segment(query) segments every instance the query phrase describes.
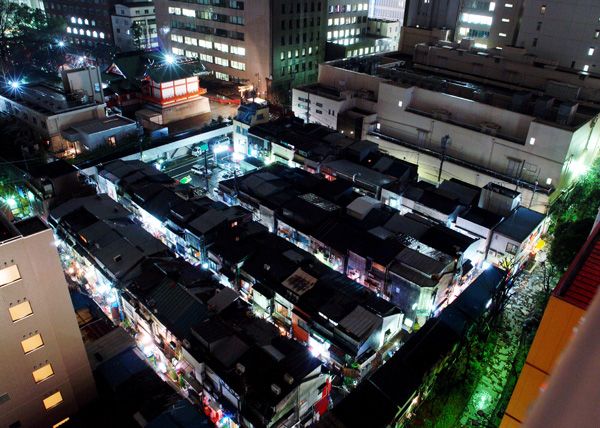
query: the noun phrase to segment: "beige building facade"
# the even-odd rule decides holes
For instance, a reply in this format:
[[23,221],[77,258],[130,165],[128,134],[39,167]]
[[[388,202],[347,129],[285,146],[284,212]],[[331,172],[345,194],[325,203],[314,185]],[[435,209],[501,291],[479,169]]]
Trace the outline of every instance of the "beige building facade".
[[0,426],[39,427],[54,427],[66,420],[80,408],[95,397],[95,385],[68,291],[67,286],[55,246],[53,233],[37,218],[29,219],[12,225],[2,216],[0,223],[3,238],[0,242],[0,332],[2,339],[0,351]]

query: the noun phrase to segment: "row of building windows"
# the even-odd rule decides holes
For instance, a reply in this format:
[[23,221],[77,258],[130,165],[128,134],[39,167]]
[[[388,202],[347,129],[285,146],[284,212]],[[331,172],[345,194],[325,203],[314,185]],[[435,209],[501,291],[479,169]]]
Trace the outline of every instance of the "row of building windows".
[[70,17],[70,21],[72,24],[87,25],[95,26],[96,24],[95,20],[81,19],[83,18],[71,16],[73,17]]
[[246,64],[243,62],[228,59],[203,53],[199,54],[195,52],[189,51],[185,51],[181,48],[173,47],[172,50],[173,54],[177,55],[184,56],[191,58],[198,58],[202,61],[208,63],[214,63],[226,67],[230,67],[234,69],[245,71],[246,69]]
[[227,8],[239,10],[244,10],[244,2],[237,0],[178,0],[186,3],[204,5],[210,5],[223,8]]
[[[308,49],[304,48],[300,49],[296,49],[293,54],[293,58],[297,58],[301,56],[303,57],[307,55],[312,55],[313,53],[313,47],[308,47]],[[287,53],[287,57],[285,51],[280,52],[280,60],[281,60],[290,59],[292,58],[292,51],[288,49]],[[318,53],[318,46],[316,46],[314,50],[315,54]]]
[[[286,66],[285,65],[281,67],[280,72],[281,76],[285,76],[287,72],[287,74],[292,76],[296,73],[300,72],[300,71],[304,72],[308,70],[313,70],[313,64],[312,60],[307,62],[304,62]],[[316,62],[315,64],[315,70],[317,69]]]
[[[301,3],[296,3],[295,12],[294,11],[294,6],[293,4],[288,8],[285,3],[281,3],[281,14],[291,13],[289,14],[298,13],[302,13],[300,12],[309,13],[309,3],[304,1],[303,7]],[[320,12],[322,8],[321,2],[315,3],[313,0],[310,4],[310,12],[315,12],[315,6],[316,10]]]
[[359,35],[361,31],[361,29],[357,28],[352,28],[352,29],[328,31],[327,34],[327,39],[328,41],[334,39]]
[[[155,12],[154,8],[150,9],[144,9],[143,11],[143,15],[147,15],[154,14]],[[140,9],[135,9],[135,15],[142,15],[142,10]],[[119,12],[120,15],[126,15],[126,10],[124,9],[120,9]]]
[[66,28],[67,33],[71,34],[75,34],[84,35],[90,37],[98,38],[103,39],[105,38],[105,33],[103,32],[99,32],[95,31],[85,30],[81,28],[72,28],[68,26]]
[[[291,34],[289,34],[287,40],[289,45],[303,43],[312,42],[315,40],[314,33],[312,32],[308,34],[303,32],[302,36],[302,40],[299,33],[295,35],[295,37]],[[286,40],[285,36],[281,36],[281,46],[286,46]],[[316,31],[316,41],[320,40],[320,33]]]
[[352,50],[348,50],[346,53],[347,58],[365,55],[372,53],[379,52],[381,47],[377,46],[378,47],[370,46],[372,47],[361,48]]
[[328,11],[330,13],[344,13],[359,12],[368,11],[368,3],[359,3],[357,4],[344,4],[330,5]]
[[[356,24],[357,22],[361,17],[353,16],[352,17],[348,17],[344,18],[345,17],[337,18],[329,18],[328,21],[328,27],[342,25]],[[366,19],[363,21],[366,22]]]
[[[295,28],[297,29],[310,27],[314,27],[315,23],[315,20],[312,16],[309,21],[308,18],[303,18],[303,20],[297,19],[295,20],[296,22]],[[294,29],[294,20],[289,18],[287,26],[290,30]],[[286,31],[286,20],[281,20],[281,29]],[[320,17],[316,17],[316,23],[319,27],[321,23]],[[302,27],[301,25],[302,22]]]
[[188,17],[197,18],[203,20],[207,20],[238,25],[244,25],[245,21],[243,16],[238,16],[221,14],[208,11],[198,11],[191,9],[182,8],[176,7],[169,7],[168,10],[169,14],[174,15],[179,15]]
[[181,29],[195,32],[210,35],[244,41],[245,37],[244,33],[235,31],[230,31],[219,28],[197,25],[192,22],[185,22],[174,19],[171,22],[171,28],[176,29]]
[[171,40],[178,43],[182,43],[191,46],[198,46],[207,49],[213,49],[221,52],[234,54],[240,56],[246,56],[246,50],[244,47],[236,46],[231,46],[227,44],[223,43],[214,42],[195,38],[172,33],[171,36]]

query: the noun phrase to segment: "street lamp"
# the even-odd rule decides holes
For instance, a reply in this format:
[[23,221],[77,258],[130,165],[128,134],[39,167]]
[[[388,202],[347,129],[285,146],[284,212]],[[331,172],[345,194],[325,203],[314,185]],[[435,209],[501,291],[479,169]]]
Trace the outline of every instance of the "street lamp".
[[174,56],[170,54],[166,54],[164,58],[166,63],[170,65],[174,64],[175,60]]

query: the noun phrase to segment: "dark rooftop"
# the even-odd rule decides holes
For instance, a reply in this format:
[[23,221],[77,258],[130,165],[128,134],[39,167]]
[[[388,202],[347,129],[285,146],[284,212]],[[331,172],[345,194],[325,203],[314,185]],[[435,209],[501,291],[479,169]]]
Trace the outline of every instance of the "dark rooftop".
[[13,224],[24,237],[26,237],[34,234],[48,229],[48,227],[43,223],[39,217],[30,217],[30,218],[19,221]]
[[505,218],[495,230],[495,232],[510,238],[518,242],[522,242],[529,237],[534,230],[542,223],[545,218],[545,215],[538,212],[522,206],[520,206],[509,215],[509,217]]

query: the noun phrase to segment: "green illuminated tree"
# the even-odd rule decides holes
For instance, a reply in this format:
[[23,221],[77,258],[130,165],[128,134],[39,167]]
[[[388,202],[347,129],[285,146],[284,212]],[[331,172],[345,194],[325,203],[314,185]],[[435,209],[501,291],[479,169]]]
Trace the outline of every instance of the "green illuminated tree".
[[51,18],[39,9],[34,9],[27,6],[6,0],[0,0],[0,66],[4,75],[18,70],[22,65],[35,66],[42,68],[53,69],[64,60],[64,51],[57,46],[66,24],[62,18]]
[[590,170],[577,181],[556,200],[552,206],[550,212],[552,219],[551,235],[553,239],[547,259],[560,271],[564,271],[582,246],[589,234],[600,205],[600,159],[597,159]]

